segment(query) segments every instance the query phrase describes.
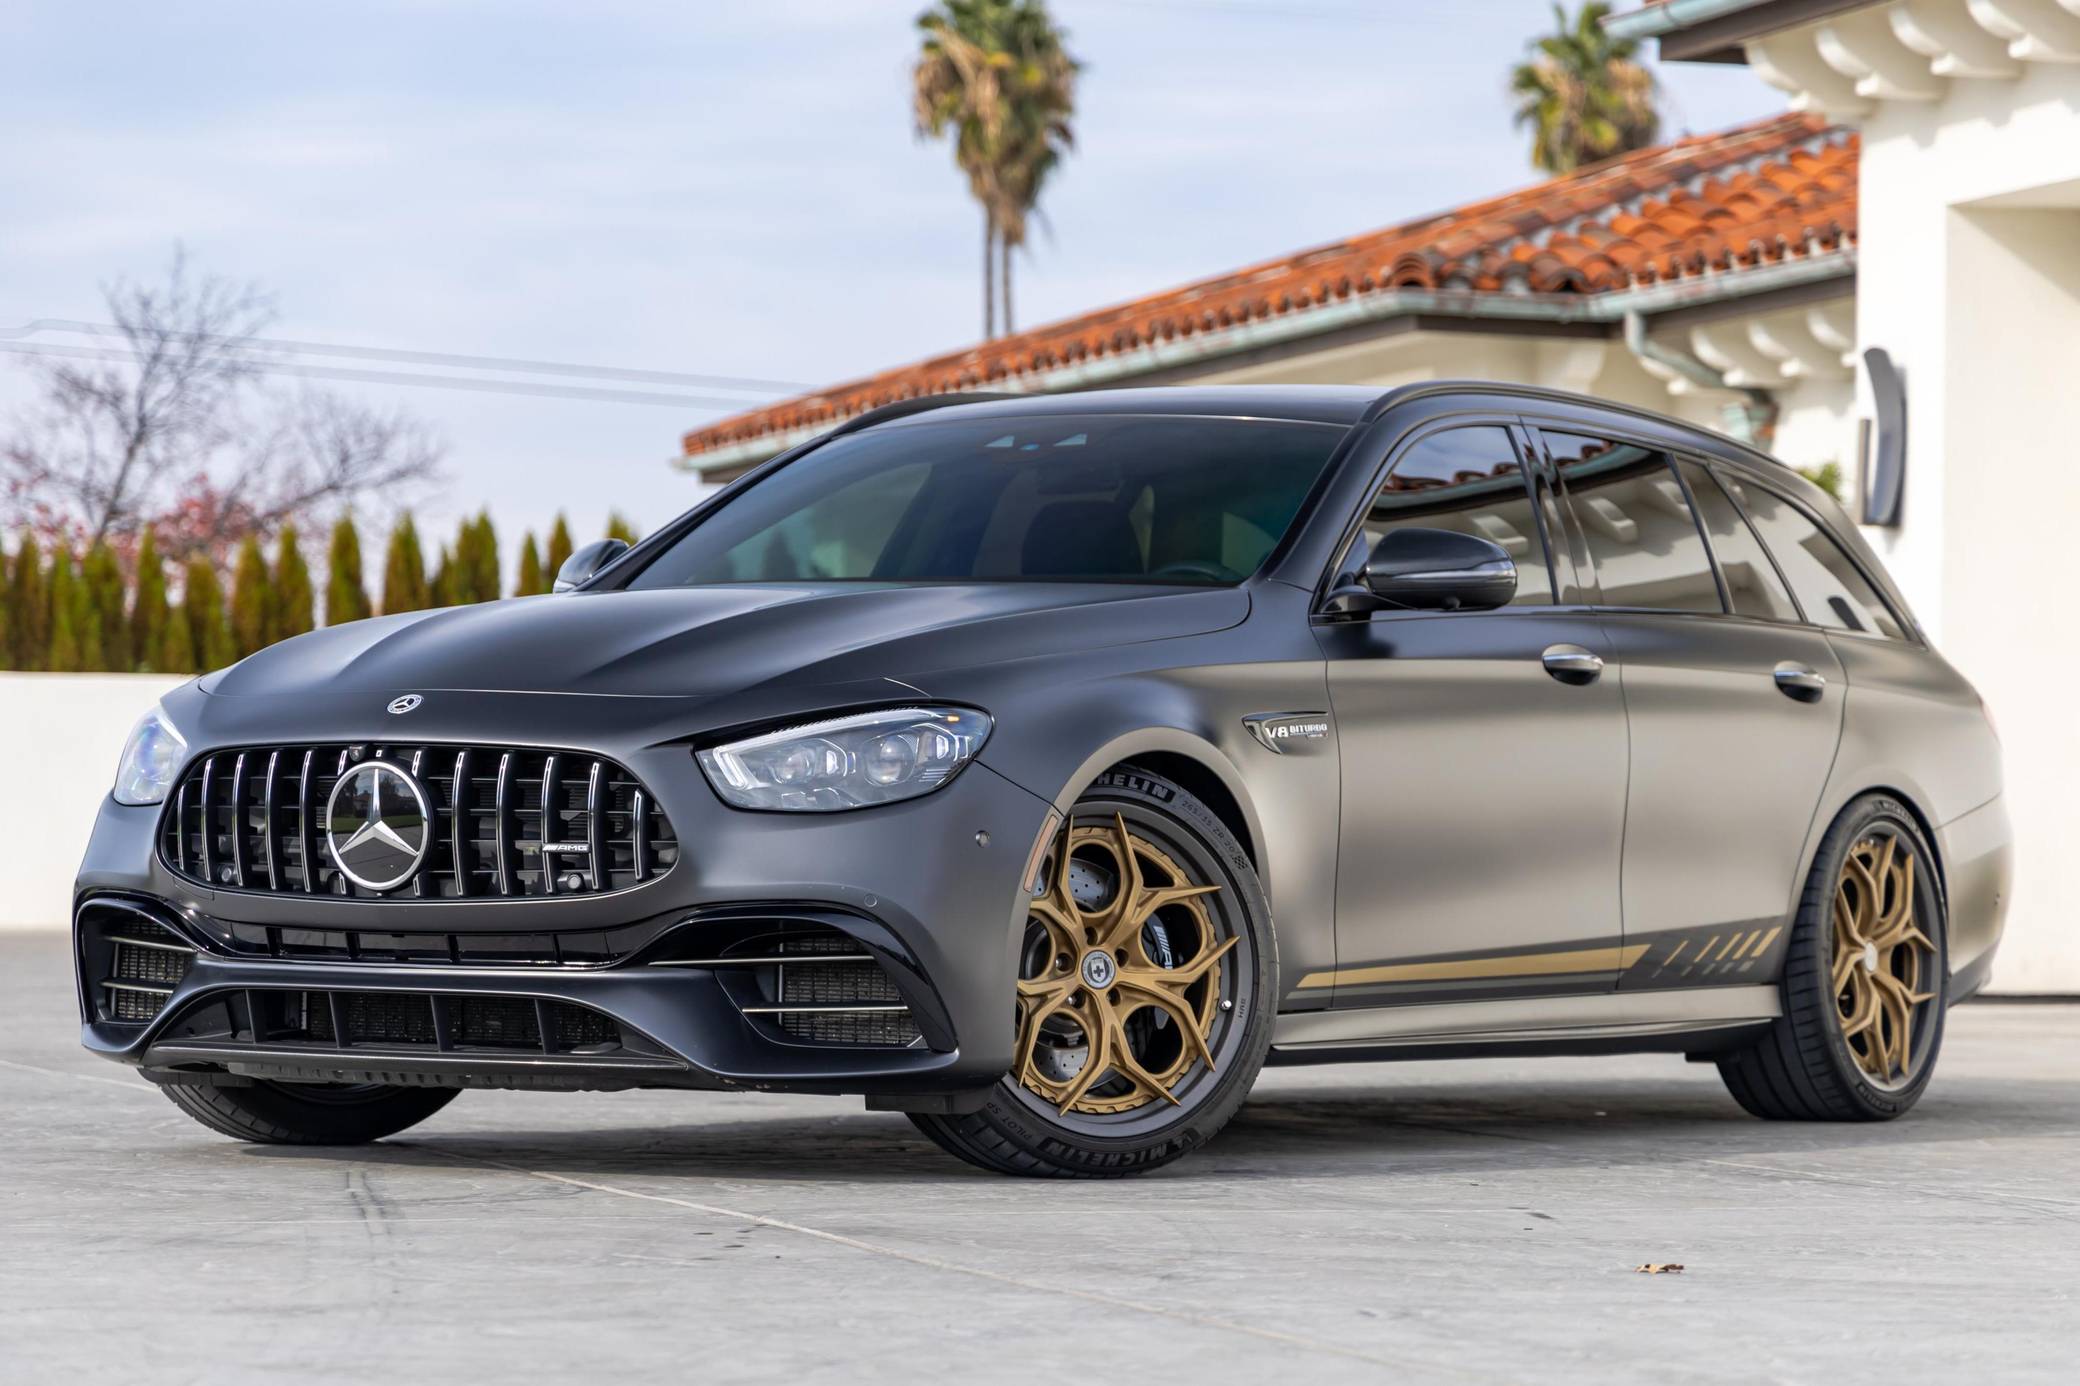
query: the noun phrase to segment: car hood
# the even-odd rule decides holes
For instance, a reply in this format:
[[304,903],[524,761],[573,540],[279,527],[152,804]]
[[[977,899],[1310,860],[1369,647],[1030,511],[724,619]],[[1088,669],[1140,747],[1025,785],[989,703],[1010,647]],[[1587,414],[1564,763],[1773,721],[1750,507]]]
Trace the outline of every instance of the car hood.
[[953,584],[890,586],[856,584],[742,585],[524,598],[354,622],[305,635],[263,650],[203,683],[204,691],[219,696],[306,696],[320,693],[461,690],[686,698],[723,695],[782,679],[821,684],[892,677],[912,680],[937,670],[1205,633],[1238,624],[1249,611],[1250,597],[1240,589],[1187,589],[1095,584]]

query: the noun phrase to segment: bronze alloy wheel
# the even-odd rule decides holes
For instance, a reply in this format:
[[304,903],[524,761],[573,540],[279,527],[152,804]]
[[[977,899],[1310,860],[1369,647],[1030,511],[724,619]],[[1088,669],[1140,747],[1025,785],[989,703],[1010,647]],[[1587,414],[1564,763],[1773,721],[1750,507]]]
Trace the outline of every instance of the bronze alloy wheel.
[[1267,899],[1248,852],[1224,819],[1190,791],[1152,769],[1127,764],[1107,771],[1085,789],[1047,849],[1040,890],[1021,901],[1011,1050],[1006,1072],[969,1112],[911,1115],[920,1130],[949,1153],[988,1170],[1046,1177],[1116,1177],[1158,1168],[1206,1144],[1242,1107],[1268,1053],[1278,985],[1277,940]]
[[1893,833],[1880,830],[1858,840],[1847,853],[1837,878],[1832,907],[1832,963],[1830,979],[1842,1038],[1868,1081],[1892,1089],[1911,1081],[1925,1052],[1915,1038],[1926,1030],[1928,1013],[1936,998],[1936,948],[1917,917],[1916,853]]
[[1067,825],[1049,863],[1046,888],[1031,904],[1018,984],[1017,1081],[1061,1114],[1106,1117],[1159,1104],[1179,1106],[1185,1080],[1217,1072],[1215,1029],[1232,1004],[1223,1000],[1223,968],[1241,939],[1221,936],[1208,902],[1222,887],[1200,881],[1170,853],[1115,812],[1107,819]]
[[1765,1030],[1715,1056],[1729,1091],[1747,1112],[1771,1120],[1871,1121],[1897,1119],[1917,1103],[1932,1077],[1943,1037],[1947,963],[1946,899],[1933,848],[1905,803],[1883,792],[1865,795],[1844,807],[1823,837],[1793,916],[1781,983],[1782,1013]]

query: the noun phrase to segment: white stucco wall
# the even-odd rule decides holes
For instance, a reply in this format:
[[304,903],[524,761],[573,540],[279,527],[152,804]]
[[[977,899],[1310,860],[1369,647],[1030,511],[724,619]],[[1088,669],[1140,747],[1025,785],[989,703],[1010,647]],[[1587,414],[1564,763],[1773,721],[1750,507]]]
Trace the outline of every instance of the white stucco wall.
[[0,897],[0,928],[52,928],[68,924],[71,890],[98,807],[109,791],[123,743],[134,723],[162,694],[185,680],[178,677],[147,675],[70,675],[0,673],[0,724],[11,732],[10,771],[15,783],[33,792],[0,795],[0,842],[4,842],[7,889]]
[[1863,122],[1858,341],[1884,347],[1905,372],[1909,406],[1909,465],[1902,526],[1869,533],[1943,651],[1973,680],[1992,708],[2001,736],[2019,860],[2008,931],[1994,974],[1999,990],[2080,991],[2080,881],[2065,865],[2079,830],[2080,725],[2071,708],[2080,655],[2071,638],[2080,625],[2063,602],[2071,558],[2063,542],[2080,504],[2080,174],[2080,67],[2027,62],[2018,80],[1952,80],[1940,102],[1884,102]]

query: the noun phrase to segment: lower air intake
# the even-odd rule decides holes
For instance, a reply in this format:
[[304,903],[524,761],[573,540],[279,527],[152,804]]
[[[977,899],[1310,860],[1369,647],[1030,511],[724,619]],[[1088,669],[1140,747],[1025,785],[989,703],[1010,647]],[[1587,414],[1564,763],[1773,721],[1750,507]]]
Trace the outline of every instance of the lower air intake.
[[139,1024],[155,1019],[192,964],[196,950],[169,929],[130,909],[90,908],[82,914],[79,940],[90,978],[96,978],[98,995],[93,999],[100,1020]]
[[921,1032],[903,994],[877,958],[854,938],[833,928],[807,928],[753,936],[726,949],[720,957],[666,961],[666,965],[711,967],[733,980],[727,988],[746,1018],[769,1038],[784,1043],[832,1046],[906,1048],[922,1043]]

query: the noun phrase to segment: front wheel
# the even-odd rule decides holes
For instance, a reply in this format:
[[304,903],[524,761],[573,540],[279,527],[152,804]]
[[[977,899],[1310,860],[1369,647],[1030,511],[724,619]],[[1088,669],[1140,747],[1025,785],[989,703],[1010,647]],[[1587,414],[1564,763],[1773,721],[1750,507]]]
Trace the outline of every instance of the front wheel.
[[1046,889],[1031,900],[1020,953],[1014,1068],[972,1115],[912,1115],[922,1131],[951,1154],[996,1172],[1052,1177],[1117,1177],[1165,1165],[1210,1140],[1242,1104],[1265,1058],[1275,1006],[1277,960],[1267,901],[1246,853],[1220,819],[1191,794],[1160,776],[1130,767],[1103,775],[1076,804],[1047,862]]
[[1815,860],[1793,927],[1783,984],[1783,1014],[1757,1044],[1720,1060],[1720,1072],[1733,1096],[1753,1115],[1779,1120],[1888,1120],[1909,1111],[1928,1085],[1938,1056],[1945,1021],[1945,905],[1932,850],[1905,806],[1888,796],[1872,794],[1848,806],[1830,829]]
[[175,1104],[206,1127],[225,1135],[262,1144],[319,1145],[360,1145],[402,1132],[438,1112],[458,1095],[458,1089],[367,1084],[291,1084],[257,1081],[249,1086],[227,1087],[170,1084],[162,1089]]

